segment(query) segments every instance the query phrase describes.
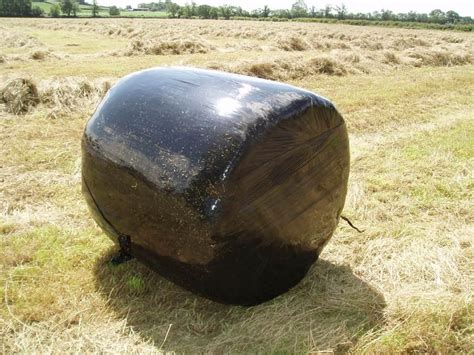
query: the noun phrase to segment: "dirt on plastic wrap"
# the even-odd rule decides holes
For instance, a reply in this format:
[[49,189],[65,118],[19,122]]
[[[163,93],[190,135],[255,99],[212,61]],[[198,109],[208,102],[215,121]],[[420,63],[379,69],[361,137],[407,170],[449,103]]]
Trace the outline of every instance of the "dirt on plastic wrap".
[[258,304],[287,291],[302,279],[334,232],[344,205],[349,171],[349,143],[344,121],[331,102],[306,90],[276,82],[215,71],[176,67],[150,69],[126,76],[111,89],[87,124],[82,141],[83,159],[83,191],[94,218],[107,234],[116,242],[127,240],[130,254],[179,285],[219,302],[246,305]]

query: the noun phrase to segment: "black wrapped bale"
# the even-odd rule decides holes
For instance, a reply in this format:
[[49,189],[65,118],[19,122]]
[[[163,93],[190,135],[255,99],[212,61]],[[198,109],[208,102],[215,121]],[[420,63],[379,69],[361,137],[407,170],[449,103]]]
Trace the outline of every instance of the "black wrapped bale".
[[329,101],[303,89],[271,81],[220,72],[187,68],[156,68],[132,74],[124,78],[110,90],[86,126],[83,141],[83,191],[96,221],[112,239],[119,242],[123,249],[164,276],[184,287],[221,302],[248,305],[260,303],[281,294],[299,282],[316,259],[336,228],[345,199],[349,169],[349,149],[347,132],[343,119]]

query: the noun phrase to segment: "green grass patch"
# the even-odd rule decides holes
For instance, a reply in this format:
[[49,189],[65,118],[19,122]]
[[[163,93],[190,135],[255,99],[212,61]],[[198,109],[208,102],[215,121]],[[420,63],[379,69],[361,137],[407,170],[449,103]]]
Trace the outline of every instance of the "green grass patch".
[[51,8],[55,3],[56,2],[50,1],[45,1],[43,2],[32,2],[32,7],[34,7],[36,6],[40,8],[44,11],[45,15],[48,15]]
[[474,158],[474,120],[464,120],[459,122],[454,126],[448,127],[444,130],[436,133],[431,132],[423,133],[417,143],[409,145],[404,148],[404,155],[411,160],[425,159],[433,155],[435,158],[437,153],[442,154],[447,154],[451,155],[458,160],[462,160],[462,161]]
[[[51,50],[63,53],[74,54],[92,54],[125,48],[129,42],[125,39],[115,37],[113,41],[106,36],[95,33],[87,33],[87,34],[69,31],[65,28],[64,30],[39,30],[33,29],[29,31],[26,31],[26,33],[37,38]],[[73,65],[69,62],[58,61],[55,65],[60,67],[64,66],[70,70]],[[97,58],[88,59],[97,61]],[[37,63],[39,64],[48,65],[44,63]]]

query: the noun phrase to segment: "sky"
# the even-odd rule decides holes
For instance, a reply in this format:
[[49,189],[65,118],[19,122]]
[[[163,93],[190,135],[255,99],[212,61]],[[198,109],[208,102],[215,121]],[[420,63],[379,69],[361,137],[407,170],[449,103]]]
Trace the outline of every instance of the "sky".
[[[344,3],[350,12],[369,12],[378,11],[382,9],[389,9],[396,13],[413,11],[427,13],[434,9],[440,9],[444,11],[453,10],[457,12],[462,16],[469,16],[474,17],[474,1],[464,0],[387,0],[324,0],[320,1],[306,0],[305,1],[309,8],[314,5],[317,9],[322,8],[328,4],[337,4]],[[206,4],[216,6],[227,4],[228,5],[240,6],[246,10],[250,10],[262,7],[267,4],[271,9],[290,8],[292,4],[296,0],[194,0],[198,4]],[[107,6],[114,5],[121,7],[128,5],[136,7],[138,3],[158,1],[159,0],[98,0],[99,4]],[[173,1],[181,5],[192,2],[190,0],[175,0]]]

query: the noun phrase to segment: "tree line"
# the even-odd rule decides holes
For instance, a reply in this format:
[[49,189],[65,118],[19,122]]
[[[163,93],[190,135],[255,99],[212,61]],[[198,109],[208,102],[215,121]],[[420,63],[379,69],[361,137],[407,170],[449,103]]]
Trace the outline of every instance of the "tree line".
[[[170,18],[193,18],[214,19],[249,18],[282,20],[291,19],[312,19],[363,20],[411,22],[442,24],[472,24],[474,20],[470,17],[463,17],[453,10],[445,12],[439,9],[435,9],[428,14],[415,12],[399,13],[384,9],[370,13],[355,13],[349,12],[344,4],[333,6],[327,5],[323,8],[318,9],[314,6],[308,7],[304,0],[298,0],[288,9],[272,9],[268,6],[250,11],[242,9],[242,7],[225,5],[217,7],[204,4],[198,6],[194,1],[181,6],[169,0],[159,0],[158,2],[142,3],[137,7],[154,11],[167,12]],[[44,12],[39,6],[32,6],[32,0],[0,0],[0,16],[43,16]],[[83,0],[61,0],[52,6],[48,15],[52,17],[67,16],[76,16],[82,10],[80,5],[89,5]],[[97,0],[93,0],[88,9],[92,17],[99,17],[99,8]],[[108,15],[115,16],[120,16],[120,9],[116,6],[110,6]],[[131,5],[126,7],[131,10]]]
[[[89,12],[91,17],[98,17],[99,15],[100,8],[96,0],[92,0],[92,4],[88,3],[84,0],[60,0],[50,7],[48,15],[51,17],[58,17],[62,16],[71,17],[75,17],[79,14],[77,13],[86,11]],[[43,9],[37,5],[32,6],[32,0],[0,0],[0,16],[7,17],[40,17],[46,15]],[[108,8],[110,16],[120,16],[120,9],[116,6],[112,6]],[[86,5],[86,10],[81,9],[80,5]],[[36,2],[42,2],[45,0],[40,0]]]
[[34,16],[34,13],[31,0],[0,0],[0,16]]
[[419,22],[424,23],[451,24],[463,22],[464,23],[473,23],[472,17],[462,17],[456,12],[452,10],[445,12],[439,9],[435,9],[428,14],[424,13],[418,13],[413,11],[406,13],[394,13],[393,11],[384,9],[370,13],[353,13],[348,11],[346,6],[343,4],[333,6],[329,5],[319,9],[314,6],[308,7],[304,0],[298,0],[292,5],[290,9],[272,9],[268,6],[250,11],[245,10],[238,6],[232,6],[226,5],[218,7],[214,7],[209,5],[198,5],[194,2],[181,6],[169,0],[161,1],[157,2],[143,3],[138,6],[142,8],[147,8],[152,11],[166,11],[170,17],[185,18],[191,18],[195,17],[200,18],[209,19],[221,17],[227,19],[234,17],[265,18],[287,19],[304,18],[323,18],[345,20],[361,20],[394,21]]

